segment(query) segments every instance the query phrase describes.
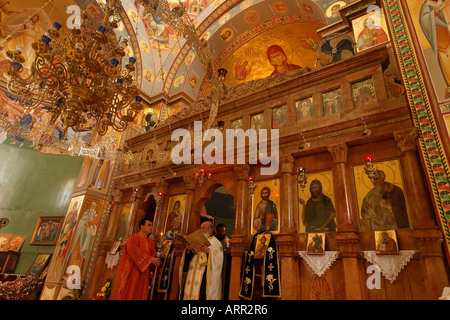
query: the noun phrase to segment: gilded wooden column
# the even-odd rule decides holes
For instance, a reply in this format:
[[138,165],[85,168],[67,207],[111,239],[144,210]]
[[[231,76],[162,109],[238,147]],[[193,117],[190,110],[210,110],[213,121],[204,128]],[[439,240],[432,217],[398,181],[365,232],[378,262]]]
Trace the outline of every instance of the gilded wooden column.
[[333,182],[335,194],[335,199],[336,213],[338,225],[338,231],[336,235],[336,240],[340,248],[344,272],[344,276],[346,299],[351,300],[358,300],[362,299],[363,287],[360,276],[361,264],[359,253],[360,249],[360,240],[357,232],[358,228],[358,220],[355,199],[355,193],[351,183],[352,177],[347,162],[348,146],[344,143],[327,148],[332,156],[334,162],[333,171]]
[[165,217],[164,204],[167,203],[167,198],[166,194],[168,189],[169,183],[164,180],[159,183],[158,188],[158,193],[162,193],[162,198],[159,198],[159,196],[157,196],[156,201],[156,206],[154,219],[153,226],[153,234],[155,235],[155,239],[158,241],[160,238],[161,231],[162,232],[164,233]]
[[404,191],[407,195],[408,206],[412,223],[413,229],[436,228],[436,225],[434,221],[434,214],[428,193],[426,187],[426,182],[423,176],[417,153],[416,142],[418,135],[417,128],[411,128],[409,129],[393,132],[396,143],[401,152],[400,161],[405,189]]
[[333,146],[330,146],[328,149],[334,161],[333,172],[333,181],[335,196],[336,215],[337,217],[338,231],[354,231],[358,230],[358,220],[355,191],[352,185],[352,176],[349,168],[347,164],[348,147],[345,143]]
[[249,164],[243,164],[241,165],[235,165],[234,168],[235,175],[238,181],[235,216],[235,224],[233,233],[229,242],[230,244],[230,252],[232,259],[231,264],[230,283],[229,300],[238,300],[241,281],[242,264],[243,254],[245,250],[245,240],[249,233],[249,223],[250,217],[249,200],[248,179],[250,168]]
[[278,213],[280,221],[280,233],[276,236],[281,264],[281,285],[282,299],[287,300],[295,300],[300,298],[299,273],[299,267],[296,258],[296,238],[295,207],[297,203],[296,180],[293,173],[294,159],[292,155],[287,155],[280,159],[281,168],[280,207]]

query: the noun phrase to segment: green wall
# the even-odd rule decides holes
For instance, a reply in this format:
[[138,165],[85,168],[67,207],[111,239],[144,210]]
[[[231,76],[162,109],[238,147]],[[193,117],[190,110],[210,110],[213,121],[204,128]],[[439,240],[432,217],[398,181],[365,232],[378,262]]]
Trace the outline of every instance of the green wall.
[[1,234],[23,235],[27,236],[21,250],[21,254],[14,273],[19,274],[25,274],[38,253],[53,253],[55,246],[30,245],[30,240],[39,216],[65,216],[84,158],[58,155],[43,154],[5,145],[0,145],[0,218],[5,217],[9,219],[9,224],[0,230]]

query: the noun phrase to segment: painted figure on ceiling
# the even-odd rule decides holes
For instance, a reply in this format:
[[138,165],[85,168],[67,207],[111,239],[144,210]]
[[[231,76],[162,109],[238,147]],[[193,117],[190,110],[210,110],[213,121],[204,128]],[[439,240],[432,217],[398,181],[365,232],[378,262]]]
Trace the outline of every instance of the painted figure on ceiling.
[[267,50],[267,55],[270,62],[274,67],[274,71],[270,75],[274,75],[288,71],[296,70],[301,68],[300,66],[293,64],[289,64],[287,60],[287,56],[284,50],[278,45],[271,45]]
[[35,8],[27,8],[20,11],[21,12],[9,11],[9,15],[3,15],[3,10],[0,25],[0,35],[5,38],[9,36],[10,37],[4,46],[4,54],[8,51],[20,50],[25,60],[25,65],[31,65],[35,56],[34,51],[32,47],[32,43],[39,40],[46,31],[51,28],[52,23],[43,9]]
[[169,27],[164,24],[162,19],[158,16],[150,13],[147,13],[142,19],[149,33],[149,37],[153,48],[158,49],[169,50],[169,36],[170,32]]
[[245,60],[246,61],[240,61],[236,62],[235,67],[235,79],[238,80],[245,80],[250,73],[252,68],[249,66],[249,62]]
[[446,83],[445,98],[450,97],[450,63],[449,59],[450,49],[450,35],[449,31],[450,17],[450,8],[448,0],[441,0],[435,1],[425,0],[421,8],[419,16],[419,21],[422,29],[439,63],[443,73]]
[[194,13],[194,17],[196,15],[198,15],[208,6],[210,1],[204,0],[186,0],[188,1],[184,1],[183,4],[185,7],[187,12],[190,13]]

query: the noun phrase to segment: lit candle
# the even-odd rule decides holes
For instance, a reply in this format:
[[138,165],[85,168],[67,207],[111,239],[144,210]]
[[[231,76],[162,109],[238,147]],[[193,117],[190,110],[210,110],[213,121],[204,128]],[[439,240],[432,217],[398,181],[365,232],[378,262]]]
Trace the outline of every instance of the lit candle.
[[303,168],[301,166],[298,170],[299,173],[304,173],[307,171]]
[[249,176],[248,180],[249,178],[249,181],[253,181],[254,179],[254,177],[253,176]]
[[364,161],[367,162],[373,162],[373,156],[371,155],[367,155],[364,157]]

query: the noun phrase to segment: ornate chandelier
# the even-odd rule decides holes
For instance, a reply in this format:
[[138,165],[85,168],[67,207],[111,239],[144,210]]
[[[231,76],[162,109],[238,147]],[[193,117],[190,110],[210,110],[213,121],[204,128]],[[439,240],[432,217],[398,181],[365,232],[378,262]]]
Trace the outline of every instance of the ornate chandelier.
[[81,24],[79,29],[71,29],[63,28],[60,23],[55,22],[52,29],[42,36],[41,40],[32,44],[35,56],[33,63],[28,67],[23,65],[25,60],[20,51],[8,51],[7,55],[11,62],[7,75],[8,79],[7,87],[10,92],[19,98],[25,111],[46,105],[52,114],[49,124],[54,124],[60,118],[66,130],[70,127],[76,131],[86,123],[95,124],[99,135],[105,135],[109,128],[122,132],[144,107],[140,93],[133,79],[135,58],[130,57],[128,62],[122,70],[122,59],[125,55],[126,40],[116,39],[114,29],[118,27],[119,20],[117,11],[121,3],[117,0],[110,0],[103,7],[105,15],[103,19],[97,27],[93,25],[84,11],[81,16]]

